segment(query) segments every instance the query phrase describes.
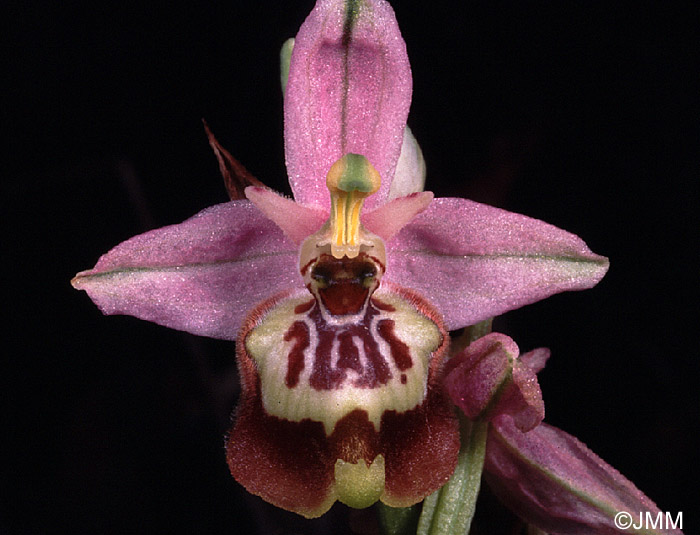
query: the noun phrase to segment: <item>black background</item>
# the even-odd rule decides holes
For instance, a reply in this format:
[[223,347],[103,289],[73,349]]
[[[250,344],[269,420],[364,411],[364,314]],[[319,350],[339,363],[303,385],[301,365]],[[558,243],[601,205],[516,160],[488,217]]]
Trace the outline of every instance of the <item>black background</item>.
[[[117,243],[146,229],[180,221],[227,197],[199,120],[205,117],[222,144],[269,186],[287,192],[283,155],[281,99],[277,58],[281,43],[296,32],[313,2],[259,2],[244,4],[78,3],[10,4],[3,33],[7,45],[4,122],[9,153],[3,174],[5,298],[9,371],[4,377],[2,495],[0,533],[342,533],[366,520],[339,507],[318,522],[306,522],[268,507],[242,491],[226,472],[223,438],[237,394],[233,344],[194,337],[126,317],[103,317],[85,294],[71,289],[69,279]],[[496,328],[513,336],[523,350],[548,345],[554,355],[540,376],[549,422],[576,435],[645,491],[666,512],[684,511],[685,533],[699,533],[698,496],[698,232],[698,8],[696,3],[551,3],[543,6],[513,2],[444,2],[432,6],[405,1],[395,7],[412,63],[415,91],[409,121],[428,163],[428,187],[439,196],[464,196],[542,219],[582,236],[595,252],[611,257],[610,272],[594,290],[557,296],[499,318]],[[505,534],[507,521],[483,532]],[[495,504],[485,500],[482,526]]]

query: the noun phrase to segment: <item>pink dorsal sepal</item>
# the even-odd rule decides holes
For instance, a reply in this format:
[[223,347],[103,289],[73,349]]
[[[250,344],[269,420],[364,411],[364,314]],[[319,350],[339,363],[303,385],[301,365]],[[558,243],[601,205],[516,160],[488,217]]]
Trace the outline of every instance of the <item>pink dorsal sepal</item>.
[[347,153],[361,154],[367,158],[380,174],[382,182],[379,192],[367,201],[370,208],[386,203],[403,141],[403,133],[410,104],[412,84],[408,55],[391,6],[383,0],[367,0],[356,3],[356,9],[348,9],[348,2],[341,0],[320,0],[300,29],[293,48],[285,97],[285,151],[289,179],[295,199],[302,204],[329,207],[329,201],[325,186],[325,177],[332,164]]

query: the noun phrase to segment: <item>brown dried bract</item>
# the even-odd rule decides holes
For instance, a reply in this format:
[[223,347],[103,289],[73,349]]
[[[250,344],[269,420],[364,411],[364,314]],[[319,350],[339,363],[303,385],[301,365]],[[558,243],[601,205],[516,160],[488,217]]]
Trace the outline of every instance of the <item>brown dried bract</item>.
[[246,199],[244,191],[246,187],[251,186],[265,187],[265,185],[256,178],[237,160],[225,149],[222,147],[209,128],[206,121],[202,119],[209,143],[213,150],[217,159],[227,192],[231,200]]

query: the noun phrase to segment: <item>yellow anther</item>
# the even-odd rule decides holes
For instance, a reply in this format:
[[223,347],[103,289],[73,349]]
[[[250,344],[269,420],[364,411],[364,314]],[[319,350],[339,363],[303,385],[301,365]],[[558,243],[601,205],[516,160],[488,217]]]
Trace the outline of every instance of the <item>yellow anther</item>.
[[334,163],[327,174],[326,183],[331,196],[331,210],[330,223],[331,237],[330,242],[332,255],[337,258],[345,256],[353,258],[358,255],[362,242],[360,235],[362,231],[360,220],[361,209],[366,197],[377,191],[382,183],[379,173],[365,157],[361,155],[349,153]]

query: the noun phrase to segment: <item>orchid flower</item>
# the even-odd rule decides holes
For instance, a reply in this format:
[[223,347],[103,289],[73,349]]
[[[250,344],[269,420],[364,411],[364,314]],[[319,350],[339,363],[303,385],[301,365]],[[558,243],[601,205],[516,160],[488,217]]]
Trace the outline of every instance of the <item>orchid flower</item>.
[[543,423],[544,405],[536,374],[543,369],[551,353],[544,347],[521,355],[515,342],[503,334],[491,333],[477,340],[447,362],[444,372],[444,384],[452,400],[471,421],[490,422],[485,438],[484,479],[494,493],[517,515],[546,533],[572,535],[633,533],[638,534],[679,534],[681,525],[672,525],[659,521],[652,525],[645,523],[645,518],[660,519],[663,514],[653,502],[616,470],[601,459],[576,438],[555,427]]
[[79,273],[73,281],[107,314],[127,314],[199,335],[235,340],[243,391],[227,443],[227,458],[232,475],[249,491],[278,506],[312,518],[326,512],[336,500],[363,508],[379,500],[393,507],[415,504],[442,486],[454,471],[460,447],[458,421],[440,380],[449,341],[447,333],[563,291],[591,288],[606,274],[608,260],[591,252],[580,238],[541,221],[463,199],[437,198],[423,190],[425,171],[420,148],[406,125],[411,96],[411,73],[405,47],[393,11],[384,0],[319,0],[297,35],[291,54],[284,101],[286,163],[293,200],[257,185],[245,188],[245,198],[210,207],[184,222],[133,237],[102,256],[93,269]]

